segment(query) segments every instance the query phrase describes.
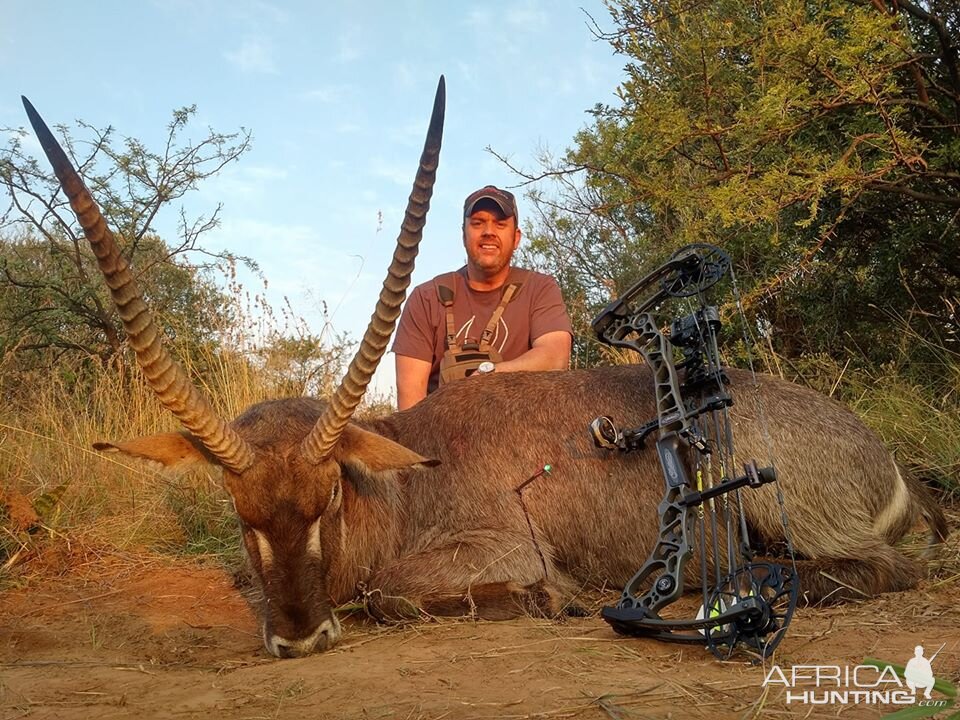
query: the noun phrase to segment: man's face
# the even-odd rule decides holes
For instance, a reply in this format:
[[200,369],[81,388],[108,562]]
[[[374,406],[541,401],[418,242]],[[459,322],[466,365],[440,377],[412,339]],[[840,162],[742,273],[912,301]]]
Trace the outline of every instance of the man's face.
[[475,269],[488,276],[495,275],[509,265],[513,253],[520,243],[521,231],[516,227],[516,217],[506,218],[498,208],[489,209],[483,208],[476,210],[466,219],[464,229],[464,243],[469,263]]

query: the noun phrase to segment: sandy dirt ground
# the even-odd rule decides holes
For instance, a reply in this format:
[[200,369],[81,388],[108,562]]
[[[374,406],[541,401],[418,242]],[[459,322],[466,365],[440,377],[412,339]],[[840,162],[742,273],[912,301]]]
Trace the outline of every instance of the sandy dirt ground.
[[[814,707],[785,701],[783,685],[762,687],[767,668],[739,659],[721,663],[703,648],[616,636],[599,617],[549,621],[529,618],[497,623],[463,620],[388,627],[348,618],[342,643],[330,652],[298,660],[276,660],[263,651],[255,618],[230,576],[222,570],[166,560],[106,554],[75,560],[0,594],[0,717],[5,719],[142,718],[424,718],[692,718],[809,717],[878,718],[893,708],[844,704]],[[914,591],[831,608],[800,608],[774,662],[786,669],[795,664],[856,665],[869,656],[904,664],[918,643],[934,648],[947,643],[933,663],[936,675],[956,682],[960,671],[960,582],[928,581]]]

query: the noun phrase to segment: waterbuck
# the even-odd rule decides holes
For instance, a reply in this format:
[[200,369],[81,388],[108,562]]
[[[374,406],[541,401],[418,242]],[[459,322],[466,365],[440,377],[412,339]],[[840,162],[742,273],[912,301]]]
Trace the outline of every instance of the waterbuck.
[[[386,618],[460,614],[496,619],[531,611],[558,613],[575,588],[590,584],[622,585],[639,566],[654,542],[663,481],[654,451],[615,455],[595,448],[586,428],[601,413],[635,426],[655,415],[651,376],[644,366],[628,366],[561,372],[518,373],[471,378],[449,385],[408,410],[363,424],[350,421],[391,335],[409,282],[433,187],[442,134],[444,87],[441,77],[422,157],[393,259],[371,323],[340,387],[328,402],[307,398],[280,399],[253,405],[230,423],[220,417],[166,350],[95,203],[42,120],[25,100],[32,123],[97,257],[147,382],[188,431],[99,444],[95,447],[174,466],[205,462],[220,466],[241,527],[244,546],[262,593],[259,609],[265,647],[277,657],[299,656],[333,647],[342,631],[332,608],[363,593],[373,611]],[[902,590],[918,582],[920,568],[890,545],[923,515],[938,539],[946,536],[943,516],[923,487],[903,475],[878,438],[841,405],[807,389],[768,376],[755,385],[747,373],[730,370],[733,422],[742,458],[767,458],[770,437],[792,530],[803,590],[810,600]],[[744,493],[745,513],[754,538],[766,548],[783,542],[784,533],[773,487]],[[553,473],[528,487],[524,497],[530,525],[514,489],[547,462]],[[757,416],[759,399],[767,420]]]

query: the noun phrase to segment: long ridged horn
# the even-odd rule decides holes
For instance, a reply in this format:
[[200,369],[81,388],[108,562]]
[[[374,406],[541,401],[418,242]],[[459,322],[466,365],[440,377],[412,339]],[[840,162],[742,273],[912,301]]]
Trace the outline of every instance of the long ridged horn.
[[302,451],[305,458],[314,463],[319,463],[329,456],[351,416],[360,402],[393,333],[410,280],[433,190],[441,147],[445,104],[445,81],[442,75],[438,84],[431,119],[418,170],[409,199],[396,248],[375,309],[360,346],[338,388],[324,413],[302,443]]
[[22,98],[28,117],[96,257],[146,380],[163,405],[181,421],[223,465],[239,474],[250,466],[254,458],[253,449],[213,409],[207,398],[194,386],[184,371],[163,347],[162,338],[129,270],[128,265],[118,251],[113,234],[107,226],[99,208],[64,152],[29,100]]

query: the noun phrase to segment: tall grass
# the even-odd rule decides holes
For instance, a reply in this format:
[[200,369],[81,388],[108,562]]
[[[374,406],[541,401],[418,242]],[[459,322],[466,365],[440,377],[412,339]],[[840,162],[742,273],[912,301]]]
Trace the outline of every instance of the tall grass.
[[841,363],[826,356],[807,357],[791,361],[780,358],[778,364],[784,376],[811,386],[844,402],[870,427],[879,435],[902,463],[918,476],[953,494],[960,492],[960,355],[941,346],[938,353],[919,362],[907,355],[878,368],[854,362]]
[[[61,376],[28,379],[30,402],[12,403],[0,409],[0,470],[6,491],[30,498],[40,517],[39,528],[5,528],[7,554],[16,544],[11,532],[25,542],[24,531],[31,531],[29,541],[52,536],[125,550],[147,549],[166,552],[203,551],[210,548],[220,552],[235,544],[227,497],[220,491],[215,470],[202,468],[176,476],[148,464],[92,451],[92,443],[178,430],[177,423],[139,379],[136,372],[119,373],[115,367],[92,371],[85,367],[83,386]],[[228,382],[229,393],[212,393],[221,412],[231,417],[244,398],[263,399],[268,389],[254,386],[254,378],[241,358],[218,358],[218,368]],[[44,511],[43,499],[55,493],[60,501]]]
[[[144,382],[136,365],[124,356],[106,367],[86,358],[61,359],[49,368],[14,369],[0,357],[0,362],[0,458],[0,569],[8,571],[49,544],[58,542],[129,551],[204,554],[231,565],[239,552],[236,522],[229,499],[219,484],[220,471],[204,466],[175,474],[147,463],[92,450],[92,444],[181,429],[176,419],[161,406]],[[332,339],[311,335],[300,317],[277,324],[267,313],[242,308],[219,342],[199,347],[170,347],[197,385],[204,390],[223,417],[233,418],[250,405],[269,398],[328,392],[338,382],[349,343],[345,336]],[[17,505],[32,508],[32,513],[14,512]],[[234,298],[244,296],[234,288]]]
[[[736,329],[731,340],[721,351],[724,363],[774,375],[805,385],[846,404],[881,437],[902,464],[919,477],[953,495],[960,493],[960,337],[932,324],[921,312],[912,318],[891,317],[890,322],[897,326],[900,343],[891,353],[893,359],[882,365],[874,364],[856,348],[845,349],[840,357],[820,354],[790,358],[778,353],[773,342],[774,328],[767,333],[752,333],[749,348]],[[598,351],[605,363],[626,364],[643,362],[642,356],[633,351],[601,346]]]
[[[121,550],[206,555],[232,566],[239,551],[237,529],[229,500],[220,486],[218,470],[202,467],[176,475],[150,465],[91,450],[93,443],[181,429],[172,415],[164,410],[142,380],[135,365],[118,363],[105,367],[82,359],[58,363],[53,371],[10,372],[0,361],[0,412],[0,568],[7,571],[51,543],[79,543]],[[756,349],[760,367],[811,386],[844,401],[881,435],[898,457],[917,474],[956,493],[960,486],[960,356],[944,344],[920,338],[908,348],[924,347],[920,361],[916,352],[903,352],[901,360],[875,369],[854,356],[842,363],[825,355],[792,359],[775,356],[770,347]],[[173,349],[224,417],[234,417],[246,407],[264,399],[328,390],[338,381],[347,342],[312,338],[302,330],[266,333],[268,338],[284,338],[280,343],[264,342],[262,325],[246,337],[233,336],[227,345]],[[304,347],[319,342],[318,350],[305,372]],[[18,500],[33,508],[32,520],[12,511]],[[637,362],[635,357],[621,357],[618,362]]]

